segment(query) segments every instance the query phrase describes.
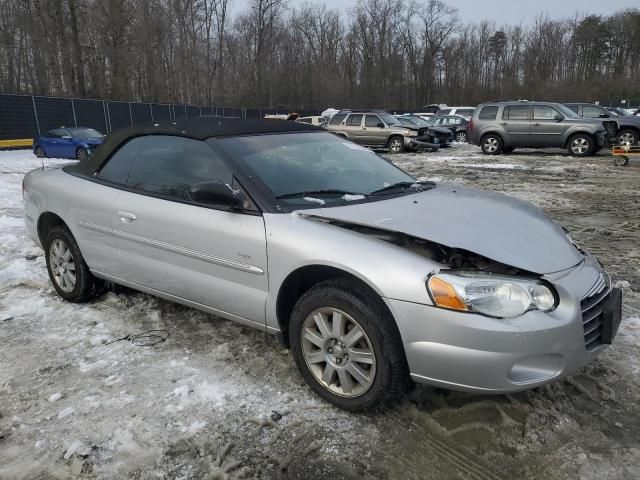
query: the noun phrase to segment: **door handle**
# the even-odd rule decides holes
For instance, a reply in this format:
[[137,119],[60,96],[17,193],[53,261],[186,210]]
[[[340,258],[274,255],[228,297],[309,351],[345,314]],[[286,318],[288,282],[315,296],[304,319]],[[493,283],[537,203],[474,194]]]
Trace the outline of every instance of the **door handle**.
[[508,124],[507,122],[501,122],[500,125],[504,126]]
[[130,212],[124,211],[118,211],[117,214],[122,222],[125,223],[129,223],[136,220],[136,215]]
[[540,126],[540,123],[533,123],[533,126]]

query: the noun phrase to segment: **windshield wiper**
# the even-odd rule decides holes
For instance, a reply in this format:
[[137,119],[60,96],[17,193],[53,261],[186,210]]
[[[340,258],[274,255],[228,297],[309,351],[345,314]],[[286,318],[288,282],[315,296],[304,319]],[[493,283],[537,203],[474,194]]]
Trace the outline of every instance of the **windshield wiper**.
[[[425,189],[435,188],[435,183],[428,181],[420,181],[410,182],[404,181],[395,183],[374,191],[373,191],[368,195],[378,195],[382,194],[391,193],[396,190],[402,190],[410,188],[421,187],[426,187]],[[417,191],[423,191],[423,188],[416,188]]]
[[358,195],[367,196],[367,194],[342,190],[338,189],[323,189],[319,190],[311,190],[298,192],[294,192],[280,195],[276,196],[276,199],[298,198],[316,195]]

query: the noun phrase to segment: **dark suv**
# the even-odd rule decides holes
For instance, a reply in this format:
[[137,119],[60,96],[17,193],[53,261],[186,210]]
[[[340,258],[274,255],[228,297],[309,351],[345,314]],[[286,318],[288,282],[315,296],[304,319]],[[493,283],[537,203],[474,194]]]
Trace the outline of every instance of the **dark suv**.
[[618,129],[617,121],[583,118],[562,104],[547,102],[514,101],[506,102],[485,103],[477,107],[468,127],[469,142],[480,146],[484,153],[493,155],[511,151],[515,148],[566,148],[570,155],[581,157],[592,155],[600,149],[609,146]]
[[633,116],[621,109],[613,112],[599,105],[586,103],[567,103],[563,104],[583,118],[614,118],[618,125],[618,130],[616,134],[621,145],[637,145],[640,141],[640,117]]

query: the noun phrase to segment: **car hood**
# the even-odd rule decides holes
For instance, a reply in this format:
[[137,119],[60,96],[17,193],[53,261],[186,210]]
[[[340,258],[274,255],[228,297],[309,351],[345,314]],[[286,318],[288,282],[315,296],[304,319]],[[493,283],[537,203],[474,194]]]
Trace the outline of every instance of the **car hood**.
[[430,134],[431,133],[443,135],[450,135],[452,132],[448,128],[435,126],[431,126],[427,128]]
[[577,264],[584,258],[560,226],[532,205],[505,195],[452,185],[437,185],[434,189],[381,201],[343,206],[300,211],[301,216],[330,219],[402,233],[450,247],[466,250],[504,264],[538,274],[545,274],[564,270]]

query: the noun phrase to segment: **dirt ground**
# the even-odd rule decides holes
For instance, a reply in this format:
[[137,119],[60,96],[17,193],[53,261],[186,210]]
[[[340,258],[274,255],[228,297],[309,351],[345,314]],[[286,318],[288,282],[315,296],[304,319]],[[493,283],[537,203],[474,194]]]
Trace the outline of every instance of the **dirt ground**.
[[[39,164],[29,153],[0,152],[0,479],[99,478],[170,479],[359,479],[593,479],[626,480],[640,477],[640,160],[618,168],[607,155],[581,160],[565,156],[562,152],[524,151],[496,157],[483,156],[476,147],[457,145],[437,153],[397,155],[391,158],[416,176],[503,192],[533,203],[569,229],[576,243],[598,256],[624,293],[624,320],[614,344],[588,367],[569,378],[529,392],[503,396],[479,396],[417,386],[403,401],[384,411],[358,415],[343,412],[318,400],[303,383],[289,354],[274,337],[147,295],[131,292],[110,293],[90,304],[73,306],[59,299],[49,284],[42,252],[28,239],[22,221],[20,184],[23,174]],[[127,341],[105,343],[152,327],[169,331],[168,341],[152,347],[138,347]]]

